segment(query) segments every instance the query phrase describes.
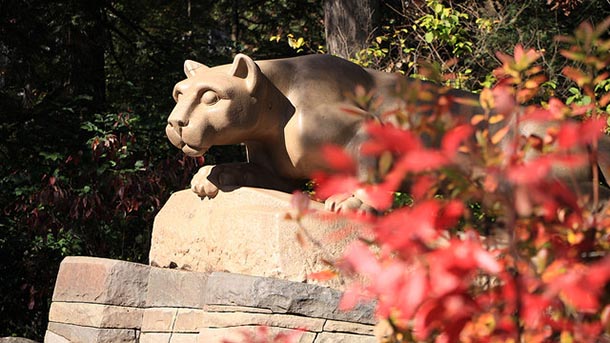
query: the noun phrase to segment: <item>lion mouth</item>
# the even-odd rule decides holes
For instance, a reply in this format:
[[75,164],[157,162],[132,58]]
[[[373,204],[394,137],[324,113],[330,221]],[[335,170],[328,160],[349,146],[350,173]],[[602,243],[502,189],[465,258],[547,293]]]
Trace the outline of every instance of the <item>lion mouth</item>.
[[192,157],[199,157],[203,155],[209,148],[209,146],[204,146],[200,147],[198,146],[190,145],[184,142],[183,137],[180,130],[176,130],[170,125],[166,125],[166,132],[167,136],[172,144],[183,151],[187,156]]
[[205,152],[210,148],[206,147],[200,148],[192,147],[186,144],[184,144],[181,149],[187,156],[192,157],[199,157],[205,154]]

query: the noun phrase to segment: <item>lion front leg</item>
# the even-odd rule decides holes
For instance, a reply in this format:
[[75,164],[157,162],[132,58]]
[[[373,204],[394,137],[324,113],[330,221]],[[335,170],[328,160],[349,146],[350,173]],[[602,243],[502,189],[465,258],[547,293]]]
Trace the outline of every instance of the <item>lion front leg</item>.
[[299,187],[299,180],[290,180],[276,175],[269,170],[253,163],[229,163],[218,165],[210,165],[202,167],[194,176],[191,182],[191,190],[202,197],[214,198],[220,191],[230,191],[243,186],[271,189],[290,192]]
[[195,193],[201,197],[205,197],[214,198],[217,194],[221,185],[218,179],[218,170],[214,171],[220,166],[212,165],[208,165],[199,169],[197,173],[193,177],[191,181],[191,190]]

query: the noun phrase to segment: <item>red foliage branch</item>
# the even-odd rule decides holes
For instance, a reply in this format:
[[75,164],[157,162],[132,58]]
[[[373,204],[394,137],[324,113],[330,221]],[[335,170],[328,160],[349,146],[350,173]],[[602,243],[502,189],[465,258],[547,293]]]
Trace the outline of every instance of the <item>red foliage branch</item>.
[[[517,45],[513,56],[497,54],[503,65],[493,73],[500,80],[495,87],[480,93],[481,113],[451,113],[451,102],[461,100],[440,96],[436,109],[428,116],[394,111],[380,114],[385,124],[371,123],[366,126],[370,138],[362,147],[361,153],[377,160],[379,167],[372,175],[358,175],[355,160],[334,146],[324,152],[337,174],[316,174],[316,196],[324,198],[333,194],[350,192],[375,209],[378,215],[362,215],[362,224],[374,235],[372,239],[354,242],[345,252],[344,271],[359,274],[367,282],[354,284],[345,294],[341,306],[349,308],[363,299],[376,299],[377,316],[389,322],[394,331],[387,340],[394,342],[595,342],[610,333],[610,298],[606,292],[610,279],[610,209],[606,201],[600,202],[597,175],[598,153],[599,141],[604,139],[607,115],[593,104],[568,106],[556,98],[543,105],[530,105],[544,79],[539,67],[533,65],[541,54]],[[565,74],[583,88],[592,89],[605,78],[597,78],[581,70],[567,69]],[[395,192],[409,192],[414,200],[411,206],[392,206]],[[601,31],[584,25],[576,37],[600,41]],[[421,119],[408,125],[394,124],[411,116]],[[594,174],[592,182],[579,182],[580,174]],[[609,58],[591,58],[598,72],[600,59],[608,66]],[[403,108],[418,109],[412,103]]]

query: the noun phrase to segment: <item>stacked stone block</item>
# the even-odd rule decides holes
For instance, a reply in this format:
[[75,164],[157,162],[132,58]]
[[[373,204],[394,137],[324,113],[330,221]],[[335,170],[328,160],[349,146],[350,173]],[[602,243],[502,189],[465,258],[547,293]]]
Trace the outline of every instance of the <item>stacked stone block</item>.
[[63,261],[59,271],[49,317],[49,324],[45,339],[46,343],[85,342],[126,342],[213,343],[225,341],[242,342],[245,332],[255,330],[261,326],[267,326],[270,333],[291,332],[298,330],[301,334],[299,343],[337,343],[344,342],[363,343],[376,342],[373,333],[373,304],[363,304],[349,312],[339,311],[338,306],[341,293],[328,287],[271,278],[220,272],[189,272],[155,267],[122,261],[88,257],[68,257]]

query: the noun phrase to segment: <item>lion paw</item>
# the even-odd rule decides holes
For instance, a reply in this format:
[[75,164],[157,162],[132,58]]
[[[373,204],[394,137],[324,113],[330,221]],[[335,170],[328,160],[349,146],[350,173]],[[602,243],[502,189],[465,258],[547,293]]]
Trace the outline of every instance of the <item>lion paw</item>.
[[211,176],[213,175],[213,169],[217,166],[209,165],[201,168],[199,170],[193,177],[191,183],[191,190],[195,193],[201,197],[205,197],[214,198],[218,193],[219,189],[219,185],[214,183]]
[[331,196],[325,200],[325,209],[329,211],[340,213],[341,212],[371,212],[373,209],[369,205],[365,204],[362,200],[350,193],[343,193],[337,194]]
[[214,198],[218,194],[219,190],[225,191],[229,191],[241,186],[245,186],[249,175],[247,164],[235,163],[237,164],[210,165],[202,167],[194,176],[191,182],[191,190],[202,197]]

